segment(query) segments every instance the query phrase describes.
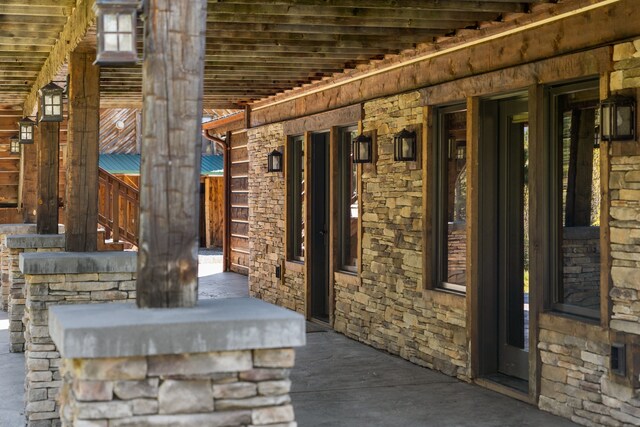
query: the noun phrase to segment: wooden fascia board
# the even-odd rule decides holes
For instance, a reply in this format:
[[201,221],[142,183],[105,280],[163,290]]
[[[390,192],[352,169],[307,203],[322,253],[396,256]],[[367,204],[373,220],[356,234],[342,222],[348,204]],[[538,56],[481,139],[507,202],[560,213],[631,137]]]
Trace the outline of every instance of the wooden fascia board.
[[23,112],[24,116],[34,115],[37,107],[38,94],[38,90],[45,85],[53,80],[68,59],[71,52],[73,52],[84,37],[89,27],[95,23],[95,14],[93,11],[93,6],[96,0],[78,0],[76,5],[68,19],[49,55],[39,72],[34,84],[31,89],[24,103]]
[[605,0],[556,15],[543,15],[537,20],[521,25],[517,25],[505,31],[405,59],[399,62],[382,65],[366,72],[343,76],[292,92],[283,97],[270,98],[252,105],[251,127],[287,120],[378,98],[523,64],[637,37],[640,33],[640,27],[636,24],[640,19],[640,11],[635,0]]

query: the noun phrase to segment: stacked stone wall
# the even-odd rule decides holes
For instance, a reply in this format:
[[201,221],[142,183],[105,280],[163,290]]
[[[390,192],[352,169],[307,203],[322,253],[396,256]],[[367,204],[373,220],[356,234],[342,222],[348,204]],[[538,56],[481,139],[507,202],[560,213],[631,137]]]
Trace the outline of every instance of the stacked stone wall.
[[63,382],[61,393],[62,426],[130,427],[161,426],[264,426],[296,427],[289,393],[291,385],[289,375],[294,363],[294,349],[277,349],[230,351],[123,358],[65,359],[61,367]]
[[118,301],[135,300],[136,294],[135,290],[136,286],[135,273],[90,273],[86,274],[63,274],[47,275],[25,274],[26,305],[24,318],[25,324],[26,352],[25,412],[29,427],[46,427],[59,425],[59,405],[57,399],[59,389],[62,384],[62,378],[59,370],[61,357],[49,334],[49,309],[52,305],[99,303]]
[[10,332],[9,337],[10,352],[23,352],[25,349],[25,319],[23,319],[25,312],[25,301],[26,301],[24,276],[20,270],[19,265],[19,257],[21,253],[52,252],[59,252],[63,250],[63,247],[59,248],[7,248],[9,253],[7,257],[9,265],[8,281],[10,289],[8,312],[10,324],[9,327]]
[[9,258],[9,248],[5,246],[6,236],[17,234],[35,233],[36,229],[36,224],[2,224],[0,227],[0,308],[4,311],[8,311],[10,290],[9,273],[11,262]]
[[276,124],[248,130],[249,178],[249,246],[250,250],[249,267],[249,285],[251,295],[304,314],[305,298],[304,277],[302,265],[297,269],[283,269],[284,280],[275,277],[276,266],[281,266],[285,257],[284,237],[285,233],[285,213],[286,205],[284,176],[282,172],[267,173],[267,157],[270,152],[285,145],[285,138],[282,124]]

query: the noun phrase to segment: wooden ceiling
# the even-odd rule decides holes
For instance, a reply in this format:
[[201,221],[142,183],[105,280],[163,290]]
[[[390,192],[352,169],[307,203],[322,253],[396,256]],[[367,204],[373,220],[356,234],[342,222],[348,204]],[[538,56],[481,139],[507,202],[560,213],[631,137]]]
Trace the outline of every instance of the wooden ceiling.
[[[466,29],[472,31],[485,23],[501,21],[504,17],[528,13],[534,0],[497,0],[491,1],[459,0],[209,0],[205,74],[205,108],[239,108],[254,101],[277,94],[418,46]],[[21,104],[32,89],[38,72],[46,60],[74,5],[88,0],[0,0],[0,104]],[[103,67],[101,78],[101,96],[103,107],[131,106],[141,101],[141,66],[130,67]],[[95,30],[88,30],[84,43],[95,43]]]

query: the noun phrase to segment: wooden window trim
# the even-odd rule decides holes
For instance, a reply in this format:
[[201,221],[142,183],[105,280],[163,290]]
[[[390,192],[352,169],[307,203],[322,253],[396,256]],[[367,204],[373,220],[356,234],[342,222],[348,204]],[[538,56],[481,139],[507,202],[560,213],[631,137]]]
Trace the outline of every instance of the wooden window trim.
[[[342,271],[349,274],[359,274],[359,263],[360,254],[357,248],[360,243],[360,235],[359,231],[355,236],[356,242],[356,261],[355,265],[349,265],[345,263],[345,231],[345,227],[349,227],[345,222],[344,214],[350,207],[344,205],[345,177],[345,171],[350,160],[342,158],[345,153],[345,135],[349,132],[358,130],[357,125],[339,127],[334,134],[336,145],[336,154],[335,175],[337,179],[336,185],[332,185],[332,190],[336,193],[333,198],[336,200],[336,210],[333,216],[336,220],[337,235],[336,244],[337,260],[336,271]],[[357,164],[354,164],[356,179],[356,192],[358,199],[358,224],[360,223],[361,209],[361,193],[360,189],[361,177],[360,170]],[[350,142],[346,148],[347,152],[351,153],[351,145]]]
[[[290,157],[293,155],[292,150],[294,150],[294,142],[300,142],[301,135],[287,135],[285,141],[284,165],[285,167],[285,238],[285,261],[304,264],[305,257],[299,257],[294,255],[294,227],[296,227],[296,220],[292,211],[295,199],[294,194],[295,187],[292,174],[294,173],[292,162],[295,160]],[[306,188],[306,178],[307,170],[306,166],[302,174]],[[305,136],[302,136],[303,149],[306,148]],[[306,233],[306,221],[301,231]],[[305,163],[309,153],[305,152]],[[302,214],[304,217],[305,210],[303,205]]]

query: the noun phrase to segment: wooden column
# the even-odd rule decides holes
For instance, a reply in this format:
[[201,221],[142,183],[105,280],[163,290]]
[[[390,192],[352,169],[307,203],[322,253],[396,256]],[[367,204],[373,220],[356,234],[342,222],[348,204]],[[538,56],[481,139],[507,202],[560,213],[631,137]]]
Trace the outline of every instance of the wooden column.
[[89,252],[97,250],[98,192],[98,165],[99,109],[100,100],[99,91],[100,68],[92,64],[96,57],[95,52],[76,52],[70,54],[69,65],[70,80],[69,89],[69,115],[66,172],[65,213],[65,250],[69,252]]
[[38,190],[36,228],[38,234],[58,234],[58,186],[59,178],[58,174],[59,162],[59,132],[60,124],[56,122],[43,122],[39,123],[40,137],[37,148],[38,186]]
[[22,146],[21,171],[21,190],[21,194],[23,221],[26,223],[32,223],[36,222],[37,202],[38,177],[37,156],[37,146],[39,143],[39,133],[34,130],[35,144],[27,144]]
[[141,151],[140,226],[137,286],[137,303],[139,307],[188,307],[196,305],[197,297],[200,156],[201,152],[201,125],[207,0],[149,0],[145,45],[145,60],[143,66],[143,135]]

